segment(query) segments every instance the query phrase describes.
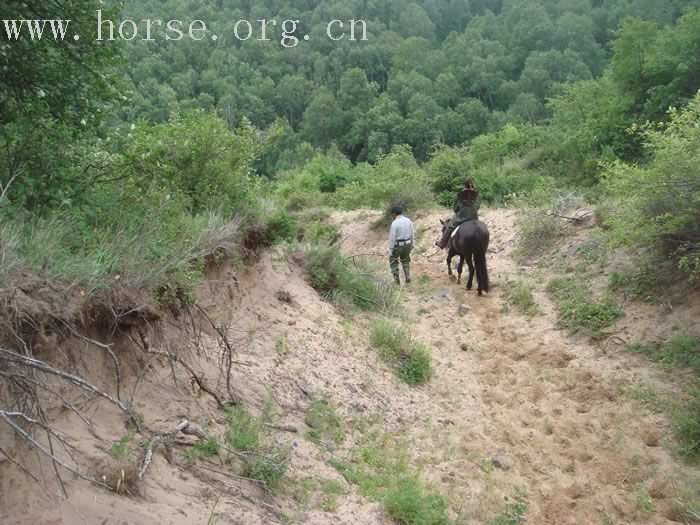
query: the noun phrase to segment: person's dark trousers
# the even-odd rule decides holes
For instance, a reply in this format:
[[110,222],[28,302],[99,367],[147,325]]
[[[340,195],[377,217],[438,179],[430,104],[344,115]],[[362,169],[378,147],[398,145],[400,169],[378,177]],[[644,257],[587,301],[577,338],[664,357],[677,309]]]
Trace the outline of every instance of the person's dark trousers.
[[400,283],[399,274],[399,260],[403,268],[404,275],[407,283],[411,282],[409,265],[410,261],[410,254],[412,247],[411,243],[401,246],[396,246],[392,251],[390,258],[390,264],[391,272],[396,283]]

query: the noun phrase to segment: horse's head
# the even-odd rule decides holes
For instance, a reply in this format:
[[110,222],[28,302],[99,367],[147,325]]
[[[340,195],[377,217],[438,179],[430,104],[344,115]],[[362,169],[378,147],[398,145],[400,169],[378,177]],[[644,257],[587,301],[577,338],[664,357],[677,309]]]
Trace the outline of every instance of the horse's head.
[[443,234],[445,230],[446,229],[449,222],[449,219],[442,221],[444,220],[440,219],[439,220],[442,226],[442,230]]

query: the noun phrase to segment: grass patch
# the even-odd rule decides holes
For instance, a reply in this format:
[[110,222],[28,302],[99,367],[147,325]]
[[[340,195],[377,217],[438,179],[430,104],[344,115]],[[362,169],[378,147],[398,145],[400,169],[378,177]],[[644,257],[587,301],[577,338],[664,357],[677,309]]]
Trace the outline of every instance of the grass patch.
[[398,524],[445,525],[451,523],[447,515],[447,505],[442,495],[427,488],[420,480],[417,473],[410,468],[412,462],[406,453],[403,444],[395,441],[389,436],[370,433],[359,441],[357,446],[351,452],[348,461],[334,459],[329,462],[349,483],[357,485],[360,492],[368,497],[385,505],[390,515]]
[[543,313],[541,308],[535,300],[533,295],[534,285],[520,281],[508,281],[502,288],[502,295],[508,305],[516,307],[522,314],[530,318]]
[[399,325],[386,319],[379,319],[372,324],[370,334],[370,344],[379,351],[380,357],[396,366],[397,375],[410,386],[418,386],[427,382],[433,374],[430,352],[426,346],[413,340],[405,329]]
[[691,368],[696,374],[700,374],[700,336],[685,332],[681,332],[672,337],[671,339],[665,342],[638,342],[629,346],[629,350],[634,353],[641,354],[654,362],[658,362],[669,368]]
[[395,302],[396,292],[388,281],[381,280],[374,275],[371,268],[365,263],[361,261],[357,261],[356,265],[349,265],[347,260],[341,254],[339,248],[335,246],[309,245],[306,250],[307,260],[307,269],[311,286],[318,291],[321,295],[338,303],[349,303],[362,309],[369,310],[375,309],[384,310],[390,310]]
[[289,455],[287,451],[281,448],[277,447],[255,455],[252,460],[248,461],[243,468],[243,476],[265,483],[268,488],[273,489],[278,486],[288,467],[289,461]]
[[653,388],[642,386],[624,387],[624,391],[629,397],[638,401],[648,410],[653,413],[664,413],[668,415],[677,445],[674,450],[681,458],[692,464],[700,464],[700,383],[696,378],[692,385],[679,392],[668,393],[659,391]]
[[229,447],[240,452],[252,451],[258,447],[260,439],[260,425],[242,409],[238,407],[228,407],[226,410],[228,426],[226,441]]
[[110,455],[119,460],[132,462],[133,464],[136,460],[135,452],[141,447],[133,443],[134,434],[126,434],[118,440],[114,442],[108,451]]
[[527,497],[523,490],[518,488],[515,491],[512,501],[506,503],[501,513],[500,513],[493,519],[492,524],[495,525],[516,525],[527,521],[525,514],[528,507]]
[[680,299],[674,291],[673,285],[677,280],[677,271],[669,263],[652,254],[636,258],[633,264],[624,265],[614,270],[610,276],[609,285],[614,290],[621,290],[651,304],[675,303]]
[[313,441],[318,443],[325,439],[329,438],[336,443],[340,443],[344,438],[344,432],[341,425],[341,421],[333,406],[323,399],[313,399],[309,405],[305,419],[305,422],[309,428],[306,436]]
[[602,329],[610,325],[623,316],[623,312],[613,301],[611,297],[606,297],[601,300],[595,300],[591,296],[588,284],[569,277],[558,277],[550,280],[546,290],[552,294],[556,302],[559,320],[559,324],[573,333],[584,332],[594,339],[600,337]]

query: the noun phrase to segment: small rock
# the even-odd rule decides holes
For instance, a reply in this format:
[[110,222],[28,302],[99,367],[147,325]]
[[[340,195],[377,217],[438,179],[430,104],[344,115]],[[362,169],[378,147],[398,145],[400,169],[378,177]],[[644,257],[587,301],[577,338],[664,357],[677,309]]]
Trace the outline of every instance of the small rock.
[[467,314],[468,313],[470,309],[468,305],[466,304],[460,304],[458,308],[458,314],[459,316],[463,316]]
[[346,383],[345,385],[348,390],[352,393],[354,394],[358,392],[357,388],[353,385],[349,383]]
[[293,299],[290,293],[284,290],[279,290],[276,292],[276,296],[279,301],[289,304],[292,304],[293,300]]
[[433,299],[439,299],[437,300],[447,299],[449,296],[449,290],[446,288],[440,288],[433,293],[431,297]]
[[363,412],[365,411],[365,407],[361,402],[357,401],[354,401],[350,403],[350,404],[352,408],[359,412]]
[[461,351],[466,352],[470,349],[466,343],[462,343],[460,346]]
[[507,457],[503,455],[498,454],[491,457],[490,460],[494,466],[502,470],[508,470],[513,467],[514,464],[512,460]]

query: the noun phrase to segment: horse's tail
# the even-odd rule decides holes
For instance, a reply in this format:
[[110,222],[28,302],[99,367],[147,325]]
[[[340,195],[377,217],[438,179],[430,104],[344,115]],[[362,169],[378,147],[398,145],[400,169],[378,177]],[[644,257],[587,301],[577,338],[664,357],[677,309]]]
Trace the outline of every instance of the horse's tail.
[[476,275],[478,282],[479,287],[485,292],[489,292],[489,281],[487,268],[486,261],[486,249],[479,249],[474,255],[474,259]]

